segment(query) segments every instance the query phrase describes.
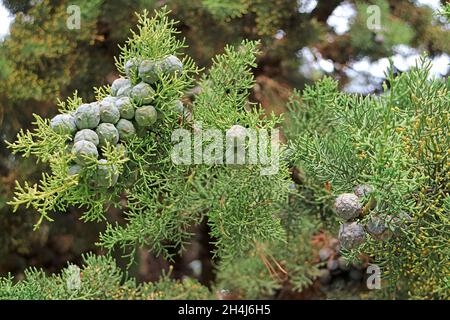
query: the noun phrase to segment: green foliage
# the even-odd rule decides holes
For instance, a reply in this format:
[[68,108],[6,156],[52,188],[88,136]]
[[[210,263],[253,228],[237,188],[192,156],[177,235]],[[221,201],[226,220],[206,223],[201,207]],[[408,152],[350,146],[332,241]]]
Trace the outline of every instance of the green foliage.
[[311,244],[311,239],[318,226],[314,219],[300,213],[298,205],[293,204],[283,209],[280,215],[283,226],[287,233],[287,241],[280,241],[269,243],[258,243],[255,248],[245,257],[238,258],[229,263],[219,265],[215,287],[219,290],[226,289],[244,299],[256,299],[273,298],[276,292],[284,286],[290,284],[293,290],[300,292],[310,286],[319,273],[317,262],[313,261],[313,248]]
[[[54,98],[67,97],[76,87],[83,98],[93,98],[92,84],[103,84],[114,68],[112,61],[113,55],[117,53],[116,47],[118,42],[123,42],[128,31],[130,21],[135,22],[134,11],[154,4],[152,0],[122,1],[109,2],[101,0],[91,1],[84,0],[68,1],[63,0],[53,1],[38,1],[6,1],[8,7],[14,8],[15,18],[11,25],[10,32],[0,44],[0,79],[6,80],[0,82],[0,108],[5,109],[5,119],[9,124],[3,128],[9,139],[11,133],[7,129],[14,131],[28,123],[29,119],[19,112],[15,113],[16,108],[29,111],[23,113],[28,115],[37,110],[48,112],[52,110]],[[69,5],[79,5],[81,16],[81,24],[79,29],[68,29],[67,22],[70,16],[67,10]]]
[[239,17],[248,12],[249,3],[244,0],[231,1],[223,2],[225,1],[209,0],[202,0],[202,3],[206,9],[212,13],[216,17],[222,19]]
[[[209,205],[208,222],[211,227],[211,234],[216,241],[217,254],[227,262],[231,262],[236,258],[247,254],[249,250],[253,250],[256,244],[260,242],[277,240],[282,241],[285,236],[277,213],[286,199],[286,168],[280,168],[281,173],[274,175],[261,176],[258,168],[235,169],[231,168],[227,170],[202,170],[204,180],[211,174],[217,175],[217,181],[206,186],[201,192],[208,190],[207,201]],[[198,180],[195,185],[200,185]]]
[[211,299],[212,296],[208,289],[192,279],[185,279],[181,281],[169,279],[170,274],[166,274],[158,281],[153,283],[137,284],[135,279],[129,277],[117,267],[114,260],[109,256],[98,256],[88,253],[84,258],[84,264],[81,269],[75,265],[70,264],[58,274],[47,275],[41,270],[30,268],[26,270],[24,279],[15,283],[13,277],[9,276],[0,278],[0,299],[17,300],[119,300],[124,299],[128,300],[193,299]]
[[[68,207],[85,205],[87,209],[82,218],[87,221],[98,221],[104,219],[104,204],[117,206],[117,201],[122,190],[119,188],[97,192],[85,183],[78,183],[88,181],[95,175],[96,161],[81,174],[71,176],[68,169],[74,158],[65,143],[71,139],[69,135],[59,134],[52,130],[49,121],[36,115],[35,130],[19,131],[16,142],[7,144],[15,153],[22,153],[24,157],[34,156],[37,160],[48,164],[51,170],[51,174],[43,173],[41,181],[37,184],[30,185],[27,181],[23,185],[16,183],[15,198],[8,203],[13,206],[16,211],[20,205],[32,207],[40,213],[40,218],[35,227],[39,227],[44,219],[52,221],[48,214],[53,211],[65,211]],[[122,151],[110,146],[103,148],[105,159],[116,167],[117,173],[123,172],[123,163],[127,160]],[[82,101],[75,96],[73,99],[69,99],[66,103],[60,103],[61,110],[73,110]]]
[[[310,237],[316,228],[315,217],[322,218],[324,227],[337,227],[332,205],[337,193],[350,191],[356,183],[365,182],[376,185],[376,199],[385,199],[375,211],[404,210],[420,217],[427,205],[432,209],[410,227],[420,235],[401,235],[401,244],[380,244],[372,241],[350,255],[354,257],[362,250],[377,258],[390,278],[390,285],[401,283],[396,294],[402,298],[411,287],[411,297],[424,297],[427,290],[440,297],[447,297],[448,287],[438,278],[448,273],[442,258],[446,256],[443,231],[448,222],[448,198],[430,197],[421,191],[432,169],[406,152],[397,134],[381,133],[375,119],[387,114],[388,94],[381,99],[353,97],[338,92],[338,84],[328,78],[305,90],[302,97],[297,91],[289,104],[291,112],[286,132],[297,154],[300,184],[292,208],[286,208],[288,175],[287,165],[282,161],[278,175],[262,176],[258,165],[241,168],[202,165],[174,166],[169,157],[172,145],[169,135],[177,128],[217,128],[224,130],[236,124],[251,128],[271,129],[279,125],[281,118],[264,114],[259,105],[248,101],[264,100],[255,93],[253,73],[264,77],[302,85],[304,76],[299,73],[299,50],[306,46],[316,48],[324,57],[344,65],[353,59],[364,55],[375,58],[391,54],[393,45],[403,43],[416,47],[427,47],[435,54],[448,51],[448,31],[431,18],[431,10],[417,7],[409,1],[376,1],[382,9],[382,30],[373,33],[366,26],[368,1],[358,1],[358,15],[349,33],[337,37],[324,23],[339,1],[319,2],[318,7],[310,13],[299,12],[302,1],[216,1],[210,0],[170,1],[171,15],[183,22],[177,25],[164,10],[151,17],[132,14],[137,10],[159,6],[161,2],[149,0],[125,1],[71,1],[82,8],[82,29],[68,31],[66,25],[68,1],[6,1],[15,12],[25,10],[17,15],[10,34],[0,45],[0,92],[1,135],[10,141],[18,128],[25,128],[9,147],[28,158],[20,162],[4,150],[1,160],[0,207],[10,197],[14,179],[35,181],[31,170],[49,169],[37,184],[30,182],[16,184],[16,194],[9,204],[33,218],[21,223],[18,218],[1,220],[4,249],[10,243],[30,251],[24,235],[33,221],[39,226],[55,217],[54,211],[64,212],[80,206],[83,221],[109,220],[109,207],[123,208],[126,222],[111,222],[100,236],[98,245],[111,250],[118,246],[133,251],[137,245],[145,245],[155,253],[170,258],[184,250],[193,234],[191,226],[207,219],[218,258],[219,288],[229,288],[246,297],[268,297],[288,281],[297,291],[306,288],[316,276],[316,267],[311,261]],[[155,87],[155,109],[164,114],[148,134],[130,139],[121,150],[106,146],[104,154],[120,178],[113,188],[95,188],[89,183],[95,178],[97,162],[75,175],[68,173],[74,157],[68,152],[72,137],[54,134],[46,119],[53,107],[53,99],[65,97],[76,87],[79,93],[59,104],[59,113],[71,113],[83,102],[94,97],[99,100],[112,93],[112,88],[104,85],[91,91],[91,85],[108,83],[118,73],[125,75],[125,63],[131,59],[158,59],[170,54],[183,58],[184,70],[178,77],[161,77]],[[434,99],[426,81],[419,77],[407,81],[402,77],[394,94],[402,107],[412,103],[410,82],[415,81],[420,102],[412,104],[416,110],[419,104]],[[154,285],[163,293],[150,294],[151,298],[185,298],[185,288],[198,285],[187,280],[179,283],[164,281]],[[193,98],[192,115],[180,117],[171,108],[195,83],[202,91]],[[196,82],[199,70],[185,53],[189,53],[200,66],[209,66],[211,56],[215,64]],[[123,42],[130,25],[140,20],[129,41],[117,51],[116,44]],[[347,140],[342,138],[347,127],[359,129]],[[26,131],[33,110],[36,129]],[[139,76],[134,72],[130,78],[135,85]],[[3,177],[3,166],[12,173]],[[42,163],[38,168],[30,164],[36,160]],[[383,167],[386,161],[392,166],[391,171]],[[433,258],[419,261],[426,253]],[[112,58],[118,52],[115,70]],[[261,257],[269,259],[272,271]],[[362,113],[351,113],[355,105]],[[38,218],[29,214],[38,211]],[[387,120],[385,128],[393,125]],[[241,41],[246,38],[260,41]],[[268,86],[261,91],[271,92]]]
[[294,15],[299,5],[296,1],[289,1],[277,0],[268,2],[260,0],[253,1],[245,0],[220,1],[216,0],[202,0],[202,3],[207,10],[213,14],[213,16],[219,19],[229,21],[234,18],[240,18],[244,15],[253,14],[255,18],[256,29],[259,36],[272,36],[279,30],[280,30],[283,23],[283,19]]
[[[206,215],[211,228],[211,235],[216,238],[217,254],[227,260],[243,254],[253,247],[255,239],[266,240],[282,238],[283,232],[278,222],[271,217],[285,197],[279,190],[286,185],[286,168],[280,168],[281,173],[271,176],[260,176],[260,166],[246,166],[238,170],[220,165],[216,166],[200,165],[192,167],[175,166],[165,160],[159,160],[160,169],[166,163],[167,169],[152,173],[151,180],[134,186],[135,192],[130,192],[127,213],[128,223],[126,227],[118,226],[111,226],[101,235],[100,242],[104,247],[111,248],[116,244],[133,247],[135,243],[150,245],[155,252],[170,256],[170,252],[162,244],[168,241],[173,249],[179,250],[183,248],[191,235],[188,231],[188,226],[200,222]],[[251,42],[244,42],[238,50],[227,48],[225,54],[217,57],[208,74],[203,77],[200,83],[201,91],[196,97],[193,109],[193,123],[201,123],[204,128],[226,129],[236,122],[249,127],[273,128],[276,121],[259,120],[261,113],[246,110],[249,86],[254,82],[249,70],[255,58],[256,44]],[[156,155],[168,157],[169,150],[164,148],[164,152],[156,151]],[[148,185],[159,185],[157,190],[150,189],[150,195]],[[161,144],[165,148],[171,144],[168,140]],[[161,190],[163,190],[163,201],[156,199],[161,199]],[[140,177],[149,173],[139,172]],[[148,198],[154,191],[153,199]]]
[[[184,48],[186,47],[184,38],[180,40],[177,36],[180,32],[175,27],[176,21],[169,19],[167,10],[156,11],[156,14],[149,19],[147,10],[144,10],[143,14],[138,16],[138,32],[132,31],[132,34],[124,46],[120,46],[120,56],[116,61],[116,66],[119,72],[125,75],[125,71],[124,67],[127,61],[134,60],[140,61],[147,58],[155,60],[171,55],[180,56]],[[194,62],[186,55],[182,61],[185,71],[181,73],[182,81],[174,81],[170,86],[166,86],[164,82],[161,89],[170,91],[161,93],[169,96],[172,94],[180,94],[190,83],[195,72]],[[132,82],[136,84],[137,75],[135,73],[131,78]]]
[[219,55],[214,59],[214,63],[207,75],[202,78],[200,85],[202,89],[201,93],[196,96],[193,111],[195,120],[201,122],[203,127],[207,128],[209,127],[222,129],[226,129],[237,123],[254,127],[260,122],[259,117],[262,114],[252,111],[246,112],[249,90],[254,86],[254,79],[250,68],[255,66],[256,55],[258,54],[256,43],[252,42],[244,41],[236,51],[233,47],[226,47],[224,54]]
[[450,19],[450,3],[446,3],[445,5],[444,3],[438,13],[440,15],[449,21]]
[[297,92],[290,105],[292,123],[287,132],[294,150],[296,163],[307,178],[304,182],[313,192],[313,199],[322,201],[329,209],[335,197],[344,192],[351,192],[357,184],[367,184],[374,188],[373,196],[376,202],[375,209],[365,211],[364,222],[374,215],[383,217],[389,215],[400,218],[406,213],[413,219],[410,223],[403,223],[399,231],[392,239],[382,242],[370,239],[357,249],[345,253],[347,258],[355,259],[360,252],[368,254],[381,267],[384,291],[391,297],[434,298],[448,298],[450,293],[448,283],[448,265],[445,260],[449,253],[447,244],[449,216],[448,205],[448,181],[449,117],[448,108],[450,96],[447,82],[438,79],[428,80],[430,64],[424,59],[412,70],[395,78],[391,72],[388,79],[390,86],[381,96],[362,97],[338,92],[334,81],[326,78],[315,85],[306,89],[302,99]]
[[[108,224],[105,232],[100,235],[99,245],[111,250],[117,246],[131,249],[130,257],[138,244],[149,246],[155,253],[170,257],[182,251],[191,236],[189,228],[207,218],[217,249],[216,254],[225,260],[243,255],[254,247],[255,243],[274,240],[283,241],[284,234],[280,221],[276,214],[287,199],[287,167],[281,162],[279,172],[272,175],[261,175],[262,165],[246,165],[240,168],[222,165],[175,165],[171,160],[173,130],[180,128],[189,128],[192,124],[203,123],[206,128],[225,129],[236,123],[252,128],[272,130],[281,119],[275,117],[261,118],[263,113],[247,110],[249,90],[254,81],[249,68],[254,65],[257,43],[245,41],[238,49],[228,47],[223,55],[216,58],[208,74],[202,77],[200,84],[202,91],[195,99],[192,123],[179,118],[179,114],[172,109],[173,105],[193,83],[193,76],[199,72],[190,58],[183,58],[183,71],[175,76],[162,75],[154,86],[153,103],[157,110],[164,114],[146,133],[131,138],[125,144],[125,151],[107,145],[103,147],[103,157],[120,177],[113,187],[94,187],[90,182],[95,175],[99,161],[92,159],[91,163],[78,174],[70,175],[68,171],[74,157],[65,146],[72,138],[68,135],[59,134],[56,138],[47,121],[36,115],[38,127],[33,130],[19,133],[17,141],[8,145],[14,152],[36,156],[38,161],[49,162],[51,174],[45,173],[39,184],[18,184],[14,198],[10,203],[16,209],[21,205],[31,206],[39,212],[41,217],[36,227],[45,219],[50,220],[49,212],[67,210],[71,205],[86,208],[81,219],[87,221],[104,221],[108,206],[120,207],[120,195],[126,195],[127,201],[124,214],[127,221],[126,225]],[[185,43],[176,38],[175,22],[167,18],[168,11],[162,10],[149,19],[146,12],[139,17],[140,26],[123,48],[117,64],[122,73],[126,71],[120,67],[131,59],[158,59],[168,54],[179,54]],[[76,97],[60,104],[62,112],[73,111],[82,101]],[[96,90],[98,99],[102,99],[111,90],[108,86]],[[132,82],[137,83],[139,79],[132,77]]]
[[[52,8],[49,1],[40,1],[30,8],[27,15],[17,15],[16,20],[11,29],[11,35],[2,43],[3,57],[8,66],[2,73],[9,80],[1,83],[0,90],[7,95],[7,99],[17,101],[31,99],[38,101],[52,99],[55,95],[59,96],[61,88],[68,86],[73,80],[70,75],[75,68],[79,71],[84,70],[87,75],[86,55],[88,51],[83,54],[79,47],[85,47],[92,39],[92,31],[95,27],[101,1],[85,1],[81,0],[70,3],[80,6],[84,26],[79,30],[68,30],[66,23],[67,17],[66,9],[67,5],[63,3]],[[35,21],[41,22],[40,27],[36,28]],[[49,19],[39,21],[43,17],[52,17]],[[81,52],[79,56],[74,56],[74,52]],[[47,67],[51,64],[52,68]]]

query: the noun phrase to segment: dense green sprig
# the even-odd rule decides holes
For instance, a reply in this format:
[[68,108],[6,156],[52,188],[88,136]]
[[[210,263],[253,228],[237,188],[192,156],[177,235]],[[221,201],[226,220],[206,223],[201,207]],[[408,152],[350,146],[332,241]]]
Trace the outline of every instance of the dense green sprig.
[[[364,244],[346,253],[348,258],[357,257],[361,251],[372,256],[382,269],[385,289],[393,296],[403,297],[407,295],[418,298],[449,298],[447,257],[449,253],[447,244],[449,220],[448,211],[449,186],[448,182],[449,116],[448,108],[450,96],[447,82],[438,79],[428,80],[430,63],[423,59],[414,69],[397,77],[391,73],[388,78],[390,89],[380,96],[361,97],[338,92],[333,81],[326,79],[305,90],[302,97],[293,98],[290,106],[292,117],[287,133],[292,140],[291,146],[295,151],[295,161],[306,177],[303,197],[317,203],[322,202],[332,216],[331,204],[338,195],[352,191],[356,185],[365,184],[373,188],[371,205],[364,208],[359,222],[365,224],[373,217],[401,219],[400,227],[391,225],[394,237],[385,241],[368,237]],[[314,193],[305,193],[309,188]],[[403,220],[409,216],[411,221]]]
[[[284,241],[285,235],[277,213],[287,200],[288,171],[284,162],[279,163],[279,170],[272,175],[261,175],[261,170],[276,163],[245,165],[238,167],[219,164],[207,164],[175,165],[171,157],[173,147],[172,134],[175,129],[185,128],[195,133],[199,123],[206,129],[212,128],[224,131],[234,125],[257,130],[272,130],[282,120],[278,116],[264,117],[262,111],[254,111],[247,99],[254,81],[251,69],[255,64],[258,42],[245,41],[237,48],[227,47],[223,54],[214,59],[212,68],[200,79],[201,92],[196,96],[192,115],[176,108],[186,91],[193,85],[194,77],[199,71],[188,56],[181,59],[182,66],[175,56],[180,56],[184,47],[184,40],[178,40],[174,21],[168,19],[166,9],[149,18],[147,12],[139,16],[138,32],[133,32],[116,62],[119,71],[128,77],[115,82],[112,87],[95,88],[96,98],[104,104],[104,112],[109,111],[109,101],[118,101],[114,96],[128,95],[135,110],[136,135],[127,137],[120,147],[104,143],[100,126],[114,127],[113,123],[98,124],[97,117],[92,123],[82,123],[84,109],[79,111],[83,101],[76,96],[59,105],[61,113],[69,115],[75,111],[77,127],[93,129],[96,125],[103,159],[76,159],[67,149],[73,137],[54,132],[47,121],[39,118],[38,126],[33,133],[20,133],[17,142],[9,145],[14,151],[36,156],[40,160],[50,163],[51,174],[46,174],[38,185],[17,187],[16,196],[10,203],[16,207],[23,204],[34,207],[43,217],[36,226],[53,211],[64,211],[70,206],[82,206],[87,209],[82,218],[86,221],[104,221],[108,206],[122,207],[121,196],[125,195],[124,212],[126,224],[108,223],[106,229],[100,236],[99,245],[108,249],[116,247],[131,249],[131,257],[137,245],[147,245],[155,253],[170,258],[184,249],[191,236],[191,226],[207,219],[217,248],[215,253],[228,262],[234,257],[243,256],[259,242]],[[146,108],[142,99],[151,104],[152,112],[157,114],[148,128],[139,127],[138,113]],[[105,166],[112,168],[111,179],[118,179],[117,183],[94,183]],[[146,66],[168,60],[170,73],[158,72],[167,66],[163,63],[153,69]],[[74,169],[70,167],[74,158],[83,167],[73,175]],[[110,116],[115,114],[100,114],[101,121],[114,122]],[[153,70],[159,71],[149,78],[141,76]],[[269,147],[265,150],[267,155],[277,152]],[[145,60],[145,68],[139,68],[140,63]],[[127,91],[121,90],[127,86],[134,88]],[[146,94],[136,100],[136,95]],[[86,103],[86,113],[90,107]]]

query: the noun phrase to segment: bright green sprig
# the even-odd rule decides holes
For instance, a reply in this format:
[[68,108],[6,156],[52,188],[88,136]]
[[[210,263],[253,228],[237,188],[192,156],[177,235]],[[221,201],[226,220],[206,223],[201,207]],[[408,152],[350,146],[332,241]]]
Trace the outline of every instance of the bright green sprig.
[[25,157],[35,156],[38,161],[46,163],[49,162],[53,155],[65,147],[65,143],[69,139],[69,135],[61,135],[55,132],[50,126],[50,121],[42,118],[38,115],[34,114],[35,121],[33,124],[37,127],[32,131],[28,130],[24,131],[22,130],[18,133],[16,141],[12,143],[6,141],[7,146],[12,150],[14,154],[21,153]]
[[365,224],[374,214],[381,217],[392,216],[402,219],[406,215],[411,216],[396,231],[395,236],[386,241],[377,241],[369,236],[363,245],[353,250],[343,250],[347,259],[358,259],[360,253],[369,254],[383,271],[384,291],[389,297],[448,298],[450,294],[449,286],[444,281],[449,266],[444,261],[449,252],[445,244],[448,240],[448,210],[445,214],[445,202],[449,195],[448,173],[449,125],[449,113],[448,108],[450,96],[447,82],[437,79],[429,79],[430,62],[423,57],[412,70],[395,77],[392,71],[387,75],[390,86],[381,96],[360,97],[337,91],[335,84],[326,79],[305,90],[302,98],[297,93],[290,103],[290,111],[292,115],[287,132],[294,154],[293,159],[301,170],[303,182],[300,198],[317,208],[319,204],[324,210],[322,218],[333,221],[335,216],[331,208],[336,195],[346,192],[351,192],[357,184],[369,184],[374,190],[372,194],[376,204],[359,222]]

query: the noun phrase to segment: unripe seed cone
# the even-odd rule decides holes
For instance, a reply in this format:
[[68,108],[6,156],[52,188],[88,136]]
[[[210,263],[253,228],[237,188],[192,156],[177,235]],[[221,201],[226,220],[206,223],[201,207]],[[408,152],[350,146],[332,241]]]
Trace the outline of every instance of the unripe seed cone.
[[80,173],[82,169],[82,166],[81,166],[77,164],[73,165],[68,168],[68,175],[71,176],[75,175]]
[[373,195],[371,196],[369,195],[373,193],[373,189],[371,186],[364,184],[360,184],[362,185],[357,185],[354,189],[354,194],[362,200],[361,198],[365,199],[364,205],[362,210],[362,214],[364,215],[368,213],[368,211],[373,210],[376,206],[376,201]]
[[118,98],[119,97],[111,96],[107,96],[103,98],[102,101],[108,102],[114,104],[115,104],[115,103]]
[[139,77],[145,82],[149,84],[153,84],[154,83],[158,80],[159,76],[163,71],[163,66],[161,62],[162,61],[156,61],[148,59],[141,61],[141,63],[138,69],[139,73]]
[[51,119],[50,126],[56,133],[63,134],[67,134],[71,135],[76,132],[77,127],[76,126],[75,118],[71,115],[67,114],[59,114],[55,116],[55,117]]
[[119,89],[123,88],[121,87],[131,86],[130,80],[125,78],[119,78],[115,80],[114,81],[111,86],[111,91],[112,95],[117,96]]
[[132,77],[133,75],[137,73],[137,69],[140,63],[139,59],[135,58],[132,58],[126,62],[124,66],[125,72],[128,77]]
[[132,84],[129,81],[129,83],[124,85],[118,89],[117,93],[117,97],[126,97],[130,96],[131,92],[133,88]]
[[131,120],[134,118],[135,113],[135,109],[130,98],[128,97],[122,97],[118,99],[117,99],[115,103],[115,104],[119,111],[120,115],[120,117],[124,119]]
[[119,120],[120,118],[120,114],[119,109],[115,106],[115,101],[107,100],[103,99],[100,103],[100,114],[101,122],[106,123],[116,124]]
[[135,120],[137,124],[141,127],[146,127],[150,126],[156,122],[158,115],[156,109],[152,106],[150,105],[146,105],[136,109],[135,116]]
[[177,57],[173,55],[170,55],[166,57],[163,62],[164,66],[164,72],[170,74],[181,73],[183,69],[183,65],[181,61]]
[[139,105],[144,105],[152,102],[153,100],[153,96],[155,92],[152,87],[148,84],[144,82],[142,82],[133,87],[131,91],[131,98]]
[[174,55],[170,55],[162,59],[158,60],[145,59],[141,62],[138,69],[139,76],[145,83],[152,84],[156,82],[162,74],[168,74],[172,75],[176,73],[181,73],[183,69],[183,65],[181,61]]
[[74,115],[75,119],[76,125],[79,129],[93,129],[97,127],[100,122],[100,109],[98,103],[95,102],[90,104],[83,104],[77,108]]
[[110,123],[102,123],[97,127],[96,132],[99,138],[99,146],[104,146],[108,143],[111,145],[115,145],[118,143],[119,139],[119,135],[118,131],[114,125]]
[[378,240],[386,240],[390,238],[392,236],[392,232],[388,227],[386,223],[387,219],[388,220],[392,218],[388,217],[383,218],[377,215],[373,215],[369,220],[365,227],[366,231],[374,238]]
[[100,159],[97,168],[96,178],[96,182],[95,180],[97,186],[106,187],[111,187],[115,185],[117,183],[118,179],[118,175],[115,171],[115,166],[108,163],[108,161],[104,159]]
[[132,137],[136,135],[136,131],[134,126],[132,122],[128,120],[125,119],[121,119],[116,125],[119,135],[119,139],[123,141],[127,141]]

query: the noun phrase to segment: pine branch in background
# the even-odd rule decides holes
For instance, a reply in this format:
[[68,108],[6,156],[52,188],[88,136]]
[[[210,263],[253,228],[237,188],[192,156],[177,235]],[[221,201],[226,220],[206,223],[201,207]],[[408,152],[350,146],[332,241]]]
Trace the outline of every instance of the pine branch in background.
[[260,0],[253,1],[245,0],[220,1],[214,0],[202,0],[202,5],[218,20],[230,21],[232,19],[241,18],[245,15],[254,15],[256,32],[260,36],[273,36],[280,28],[283,23],[283,19],[289,19],[289,17],[295,16],[298,5],[297,1],[287,1],[277,0],[269,2]]
[[[79,0],[71,3],[80,6],[84,26],[79,30],[68,30],[66,22],[67,18],[66,5],[63,3],[52,8],[48,1],[42,1],[31,7],[28,16],[22,15],[17,16],[18,21],[12,25],[11,38],[7,38],[2,45],[2,59],[6,66],[0,73],[7,81],[1,83],[0,90],[6,94],[5,98],[11,101],[32,100],[37,101],[48,100],[61,94],[61,89],[68,86],[74,79],[70,76],[75,69],[82,74],[89,74],[86,55],[90,51],[86,49],[83,53],[80,47],[88,47],[93,38],[92,31],[96,29],[96,24],[100,11],[101,0],[87,1]],[[32,19],[39,19],[43,17],[52,17],[43,21],[38,29]],[[74,52],[79,52],[78,56],[74,56]],[[56,40],[55,34],[60,35]],[[27,17],[32,21],[27,22]]]
[[[389,2],[386,0],[378,0],[373,3],[366,3],[362,1],[357,1],[356,6],[357,14],[349,32],[350,38],[350,45],[358,50],[358,54],[362,56],[369,55],[373,57],[378,57],[389,56],[393,54],[393,50],[396,45],[404,44],[405,45],[410,44],[415,36],[415,31],[409,24],[399,19],[391,13]],[[373,19],[373,12],[367,8],[374,5],[378,7],[380,20],[379,25],[375,25],[370,28],[366,25]]]
[[239,17],[248,12],[249,4],[246,0],[228,1],[226,2],[214,0],[202,0],[203,6],[208,10],[215,16],[220,19],[232,18]]

